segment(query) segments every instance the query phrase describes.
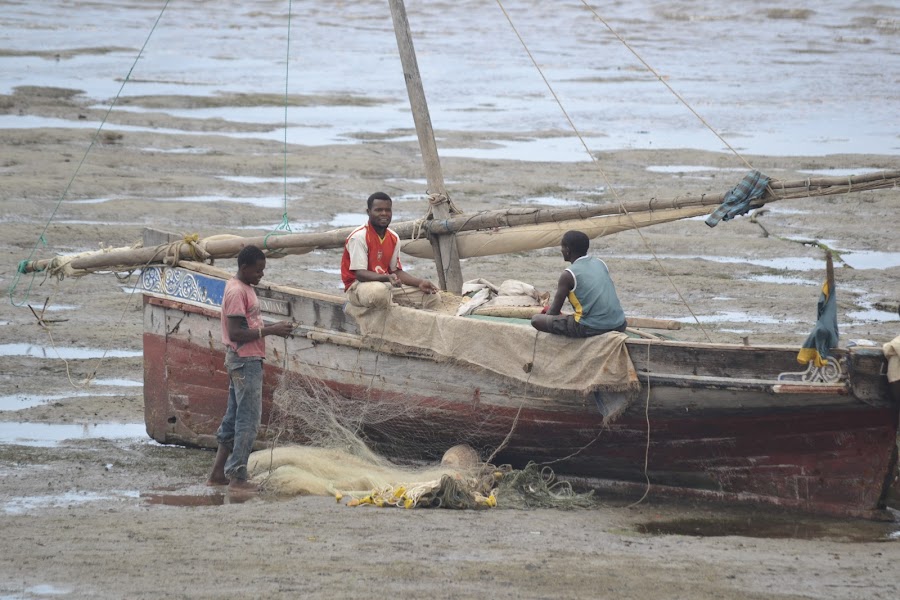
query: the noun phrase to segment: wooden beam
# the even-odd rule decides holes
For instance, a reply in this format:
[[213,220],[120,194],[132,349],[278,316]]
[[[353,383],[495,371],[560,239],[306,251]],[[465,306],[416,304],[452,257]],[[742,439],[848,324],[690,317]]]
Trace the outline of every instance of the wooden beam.
[[[642,212],[681,207],[710,206],[721,204],[726,193],[669,199],[655,199],[618,204],[590,205],[568,208],[539,208],[523,207],[483,212],[471,215],[429,221],[423,224],[412,222],[399,222],[391,226],[402,239],[410,239],[418,227],[438,236],[444,233],[543,223]],[[298,254],[308,252],[316,248],[337,248],[342,246],[354,227],[348,227],[320,233],[299,233],[253,237],[237,237],[204,241],[203,246],[212,258],[234,258],[245,245],[252,245],[281,254]],[[850,177],[825,177],[813,179],[769,182],[774,194],[768,192],[754,204],[794,198],[841,194],[900,186],[900,169]],[[122,248],[99,251],[72,259],[70,265],[73,270],[86,271],[115,268],[131,268],[160,263],[168,256],[176,254],[180,260],[196,260],[188,243],[181,243],[176,250],[164,243],[171,238],[146,238],[143,248]],[[24,263],[22,273],[40,272],[53,267],[53,259],[41,259]],[[161,245],[154,247],[146,247],[153,242]]]

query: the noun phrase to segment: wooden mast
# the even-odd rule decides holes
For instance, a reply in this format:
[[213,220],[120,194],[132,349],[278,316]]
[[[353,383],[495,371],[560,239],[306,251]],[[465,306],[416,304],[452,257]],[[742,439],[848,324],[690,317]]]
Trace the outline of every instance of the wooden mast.
[[[425,169],[429,195],[433,198],[446,199],[432,204],[432,213],[436,219],[446,219],[451,216],[449,200],[449,196],[446,191],[433,131],[409,26],[404,0],[389,0],[392,17],[409,98]],[[441,289],[461,294],[462,284],[462,275],[456,239],[453,233],[430,236]]]

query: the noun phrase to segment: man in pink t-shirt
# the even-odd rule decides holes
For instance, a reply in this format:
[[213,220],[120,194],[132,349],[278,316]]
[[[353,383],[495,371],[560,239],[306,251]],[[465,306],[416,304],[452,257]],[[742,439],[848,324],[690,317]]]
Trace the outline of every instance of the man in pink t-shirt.
[[263,371],[263,361],[265,357],[265,335],[288,337],[294,328],[292,321],[283,321],[266,326],[262,319],[258,298],[253,286],[258,285],[263,276],[266,264],[265,254],[256,246],[245,246],[237,256],[238,270],[236,276],[226,283],[221,310],[222,341],[226,347],[225,366],[229,376],[229,396],[225,415],[217,433],[218,450],[207,485],[226,485],[235,490],[253,490],[257,487],[248,482],[247,462],[256,438],[261,419]]

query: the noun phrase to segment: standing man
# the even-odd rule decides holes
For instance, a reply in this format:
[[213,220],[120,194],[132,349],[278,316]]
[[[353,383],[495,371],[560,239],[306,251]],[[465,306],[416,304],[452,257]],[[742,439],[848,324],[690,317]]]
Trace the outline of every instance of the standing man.
[[[581,231],[571,230],[565,233],[561,241],[561,249],[564,260],[573,264],[561,274],[553,301],[545,314],[534,315],[531,320],[532,326],[540,331],[579,338],[594,336],[613,331],[624,332],[626,327],[625,315],[618,298],[606,264],[600,259],[588,257],[589,237]],[[575,311],[574,315],[563,315],[559,312],[567,297]]]
[[221,310],[222,340],[226,347],[225,365],[230,381],[226,413],[217,432],[218,449],[207,485],[228,485],[230,490],[253,490],[257,487],[248,482],[247,464],[261,421],[263,370],[263,361],[265,357],[265,336],[272,335],[287,337],[294,330],[292,321],[283,321],[266,326],[262,319],[258,298],[254,288],[262,279],[266,265],[265,255],[258,247],[250,245],[243,248],[237,256],[238,272],[226,283]]
[[388,227],[392,219],[392,199],[384,192],[375,192],[367,198],[367,208],[368,222],[354,230],[346,239],[341,265],[341,276],[350,303],[356,306],[388,308],[392,302],[418,308],[435,308],[439,303],[438,289],[430,281],[412,276],[403,270],[399,260],[400,243],[398,235]]

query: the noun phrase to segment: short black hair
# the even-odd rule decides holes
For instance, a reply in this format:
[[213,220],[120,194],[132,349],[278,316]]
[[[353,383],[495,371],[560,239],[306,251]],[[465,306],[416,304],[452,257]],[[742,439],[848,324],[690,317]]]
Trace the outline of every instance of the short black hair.
[[392,202],[391,197],[387,194],[383,192],[375,192],[368,197],[367,202],[367,210],[371,210],[374,200],[384,200]]
[[569,248],[573,253],[581,256],[586,255],[589,248],[590,242],[589,237],[583,232],[575,230],[569,230],[562,236],[561,244]]
[[253,265],[261,260],[265,260],[265,255],[261,249],[253,245],[246,245],[239,253],[237,257],[238,268],[249,265]]

